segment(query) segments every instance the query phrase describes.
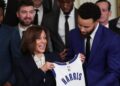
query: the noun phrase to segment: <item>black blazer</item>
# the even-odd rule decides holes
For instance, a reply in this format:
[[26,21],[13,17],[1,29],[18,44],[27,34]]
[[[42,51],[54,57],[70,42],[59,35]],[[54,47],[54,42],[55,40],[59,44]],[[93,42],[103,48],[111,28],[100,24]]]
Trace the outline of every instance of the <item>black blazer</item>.
[[14,34],[14,29],[9,27],[5,25],[1,25],[0,28],[0,86],[4,86],[1,84],[4,84],[6,82],[11,82],[12,84],[15,83],[14,71],[12,70],[14,69],[13,66],[13,61],[12,54],[15,54],[13,53],[15,52],[11,53],[12,44],[11,46],[11,39],[13,32]]
[[16,13],[17,9],[17,5],[19,1],[20,0],[8,0],[7,7],[6,6],[6,11],[3,23],[11,26],[16,26],[18,23],[18,19]]
[[[118,27],[117,26],[118,21],[120,17],[118,17],[109,21],[109,27],[112,31],[117,33],[120,34],[120,27]],[[120,22],[119,25],[120,26]]]
[[[17,60],[16,69],[15,67],[16,73],[16,86],[55,86],[56,82],[55,84],[55,81],[54,77],[51,71],[48,71],[45,73],[41,70],[37,68],[37,67],[33,59],[32,55],[26,55],[26,56],[22,58]],[[47,61],[51,61],[49,62],[53,61],[56,61],[58,57],[56,55],[50,54],[45,54],[45,60]],[[46,79],[45,84],[44,82],[44,78]]]
[[[59,20],[60,10],[56,10],[58,11],[53,11],[53,12],[47,15],[46,14],[43,20],[43,26],[44,26],[50,31],[50,35],[52,43],[54,53],[55,52],[59,52],[64,51],[62,50],[66,47],[65,46],[58,32],[58,26]],[[75,27],[77,27],[77,9],[75,9]]]

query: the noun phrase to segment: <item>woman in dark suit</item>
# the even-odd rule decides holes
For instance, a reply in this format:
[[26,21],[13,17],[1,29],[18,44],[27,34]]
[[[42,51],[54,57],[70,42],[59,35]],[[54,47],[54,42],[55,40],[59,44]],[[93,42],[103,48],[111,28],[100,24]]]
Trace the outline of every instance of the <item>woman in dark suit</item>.
[[24,56],[25,57],[16,60],[17,62],[16,67],[15,71],[16,69],[16,77],[17,81],[16,86],[55,86],[55,81],[51,71],[51,69],[55,66],[50,62],[58,60],[58,57],[56,55],[45,53],[47,44],[47,32],[43,27],[37,26],[31,26],[31,28],[30,26],[24,34],[23,37],[21,44],[21,49]]

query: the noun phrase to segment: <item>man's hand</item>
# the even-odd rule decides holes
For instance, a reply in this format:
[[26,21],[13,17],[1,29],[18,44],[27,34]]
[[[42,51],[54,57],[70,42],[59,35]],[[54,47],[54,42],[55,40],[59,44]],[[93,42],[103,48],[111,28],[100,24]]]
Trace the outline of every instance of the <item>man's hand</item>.
[[64,60],[67,54],[68,49],[65,49],[59,53],[60,58]]
[[86,58],[84,54],[80,53],[80,59],[82,62],[83,64],[85,62],[85,58]]

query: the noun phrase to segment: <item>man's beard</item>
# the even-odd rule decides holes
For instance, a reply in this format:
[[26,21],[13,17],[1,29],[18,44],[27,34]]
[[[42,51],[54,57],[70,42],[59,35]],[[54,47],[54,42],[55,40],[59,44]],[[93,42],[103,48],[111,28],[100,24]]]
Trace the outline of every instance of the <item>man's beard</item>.
[[28,26],[32,24],[34,22],[32,21],[29,23],[25,23],[24,21],[20,21],[20,24],[23,26]]
[[80,32],[82,36],[82,37],[86,38],[91,35],[94,30],[95,29],[91,30],[89,33],[85,34],[82,34],[80,30]]

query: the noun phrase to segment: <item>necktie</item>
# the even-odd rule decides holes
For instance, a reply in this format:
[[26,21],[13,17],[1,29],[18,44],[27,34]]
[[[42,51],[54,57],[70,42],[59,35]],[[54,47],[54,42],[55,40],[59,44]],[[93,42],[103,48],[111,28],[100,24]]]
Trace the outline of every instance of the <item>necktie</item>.
[[65,17],[65,44],[67,48],[67,46],[68,42],[67,44],[68,40],[67,42],[68,37],[66,36],[68,36],[69,28],[68,20],[69,16],[67,14]]
[[37,25],[38,25],[38,11],[40,10],[36,9],[35,8],[36,14],[35,12],[34,24]]
[[88,62],[90,54],[90,38],[92,37],[88,36],[86,42],[86,61]]

